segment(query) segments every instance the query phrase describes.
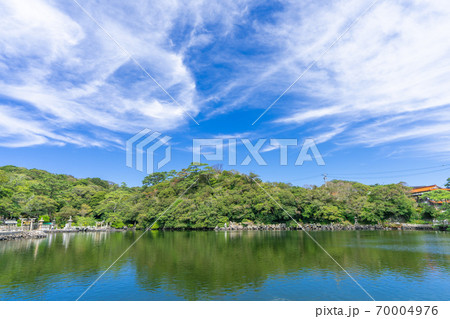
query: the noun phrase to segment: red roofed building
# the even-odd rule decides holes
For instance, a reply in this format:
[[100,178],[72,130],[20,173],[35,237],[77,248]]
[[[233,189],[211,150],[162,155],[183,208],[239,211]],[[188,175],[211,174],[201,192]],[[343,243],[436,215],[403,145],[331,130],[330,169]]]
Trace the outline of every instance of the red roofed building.
[[434,190],[443,189],[436,185],[432,185],[430,186],[421,186],[413,187],[413,189],[409,192],[415,197],[421,196],[424,193],[429,192]]
[[443,188],[436,185],[433,185],[429,186],[421,186],[413,187],[413,188],[410,192],[412,196],[417,202],[421,202],[425,201],[435,205],[436,204],[441,204],[444,202],[440,201],[426,200],[421,200],[421,196],[426,193],[429,192],[436,190],[443,190],[450,191],[450,189],[448,188]]

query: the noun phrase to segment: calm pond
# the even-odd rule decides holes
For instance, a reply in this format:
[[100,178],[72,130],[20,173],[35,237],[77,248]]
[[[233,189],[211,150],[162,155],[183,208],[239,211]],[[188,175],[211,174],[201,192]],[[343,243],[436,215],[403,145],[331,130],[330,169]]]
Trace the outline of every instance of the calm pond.
[[[171,232],[154,231],[146,233],[80,300],[370,300],[367,294],[327,255],[302,231],[197,232]],[[450,234],[441,232],[399,231],[348,231],[328,232],[322,231],[310,233],[355,279],[371,295],[377,300],[450,300]],[[104,233],[55,234],[40,240],[19,240],[0,243],[0,300],[76,300],[130,245],[142,232]]]

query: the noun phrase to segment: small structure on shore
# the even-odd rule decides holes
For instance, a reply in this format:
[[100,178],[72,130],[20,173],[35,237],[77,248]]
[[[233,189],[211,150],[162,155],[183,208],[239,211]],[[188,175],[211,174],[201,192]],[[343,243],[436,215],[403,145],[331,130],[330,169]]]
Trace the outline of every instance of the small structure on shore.
[[67,223],[64,228],[67,229],[71,229],[72,227],[72,223],[73,221],[71,215]]
[[9,231],[10,230],[17,228],[17,222],[18,224],[17,220],[5,220],[4,223],[5,227],[6,225]]
[[35,222],[36,218],[20,218],[21,222],[21,227],[20,227],[22,231],[30,231],[34,229],[35,227],[34,220]]

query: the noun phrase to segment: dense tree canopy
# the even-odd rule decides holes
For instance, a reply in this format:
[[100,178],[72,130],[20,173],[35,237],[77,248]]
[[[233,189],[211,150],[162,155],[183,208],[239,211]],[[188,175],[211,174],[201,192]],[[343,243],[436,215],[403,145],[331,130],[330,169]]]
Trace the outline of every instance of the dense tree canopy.
[[422,195],[422,200],[431,202],[433,205],[422,204],[421,206],[423,209],[423,218],[427,219],[450,220],[450,191],[448,190],[439,189],[429,192]]
[[288,214],[298,221],[308,223],[353,223],[357,217],[359,223],[378,223],[384,221],[405,221],[422,218],[426,219],[440,213],[417,205],[408,194],[409,188],[401,184],[377,185],[371,186],[349,181],[334,180],[320,187],[314,186],[306,188],[283,183],[262,182],[257,175],[252,173],[248,175],[211,167],[204,164],[193,164],[178,172],[156,172],[144,178],[142,187],[129,187],[94,178],[78,179],[68,175],[54,174],[41,170],[20,168],[13,166],[0,167],[0,218],[39,217],[44,215],[62,225],[72,216],[77,225],[95,225],[95,221],[105,221],[118,228],[126,226],[148,227],[155,222],[154,228],[191,229],[210,229],[230,222],[247,223],[293,223]]
[[441,189],[437,189],[439,190],[435,190],[422,195],[422,198],[431,200],[436,201],[450,201],[450,191]]

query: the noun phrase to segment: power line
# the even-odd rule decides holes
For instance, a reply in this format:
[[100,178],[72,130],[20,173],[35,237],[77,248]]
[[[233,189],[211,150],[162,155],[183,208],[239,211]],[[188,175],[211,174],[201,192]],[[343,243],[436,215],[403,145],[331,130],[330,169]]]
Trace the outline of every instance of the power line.
[[387,174],[400,172],[404,172],[415,171],[431,169],[436,168],[440,168],[445,167],[450,165],[450,164],[442,164],[442,165],[426,167],[411,169],[407,169],[391,171],[374,172],[358,173],[354,173],[334,174],[329,174],[329,175],[333,176],[340,175],[338,176],[346,175],[344,176],[361,175],[370,175]]
[[304,177],[296,179],[290,180],[291,182],[305,180],[310,180],[310,179],[322,177],[322,175],[313,175],[315,176]]
[[[433,173],[437,172],[446,171],[450,170],[450,167],[447,168],[436,170],[419,173],[408,174],[396,175],[397,176],[389,175],[381,176],[361,177],[359,176],[353,178],[360,179],[366,179],[385,178],[400,178],[408,176],[415,176],[420,175]],[[332,175],[339,178],[349,178],[345,176],[347,175],[337,175],[339,176]]]
[[[398,170],[394,171],[372,172],[365,173],[333,174],[324,174],[316,175],[294,179],[293,179],[288,182],[293,182],[297,181],[308,180],[316,178],[324,178],[325,184],[329,175],[335,179],[338,178],[343,179],[352,178],[359,179],[363,179],[368,180],[366,179],[385,178],[400,178],[409,176],[413,176],[426,174],[438,172],[450,170],[450,164],[441,164],[443,165],[410,169]],[[440,169],[423,172],[409,174],[395,175],[384,175],[391,173],[406,172],[415,171],[428,170],[439,167]],[[366,176],[369,175],[378,175],[378,174],[382,176]]]

